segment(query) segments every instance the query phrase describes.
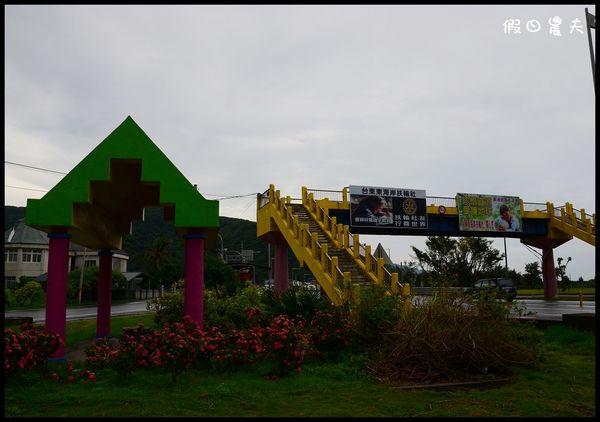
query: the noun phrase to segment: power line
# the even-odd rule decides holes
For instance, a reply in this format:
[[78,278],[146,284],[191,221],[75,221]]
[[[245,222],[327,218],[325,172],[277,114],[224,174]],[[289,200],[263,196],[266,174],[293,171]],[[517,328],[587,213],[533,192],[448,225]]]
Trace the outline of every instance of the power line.
[[28,188],[21,187],[15,186],[5,185],[5,187],[19,189],[32,191],[47,192],[48,192],[48,190],[44,190]]
[[21,167],[33,169],[37,170],[42,171],[59,174],[66,175],[67,173],[52,170],[33,166],[26,165],[24,164],[16,163],[8,161],[4,161],[6,165],[7,164],[13,165]]
[[[223,196],[223,194],[212,194],[204,193],[203,196],[217,196],[216,200],[222,200],[239,198],[243,198],[257,195],[257,193],[241,194],[231,195],[227,195]],[[8,161],[4,161],[6,164],[42,171],[59,174],[66,175],[67,173],[57,171],[38,167]],[[5,185],[5,187],[28,190],[35,190],[37,189],[32,189],[20,187],[12,186]],[[37,190],[43,192],[47,192],[47,190],[45,191]]]

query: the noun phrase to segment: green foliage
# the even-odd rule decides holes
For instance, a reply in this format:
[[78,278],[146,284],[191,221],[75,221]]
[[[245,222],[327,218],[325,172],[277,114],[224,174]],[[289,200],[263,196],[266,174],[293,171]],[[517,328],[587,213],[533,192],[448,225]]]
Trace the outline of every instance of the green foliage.
[[154,321],[157,326],[162,326],[167,323],[173,323],[181,321],[184,316],[184,296],[182,292],[175,293],[166,293],[159,297],[150,299],[147,304],[147,309],[155,312]]
[[234,295],[236,291],[245,285],[244,283],[237,282],[235,272],[232,267],[213,257],[206,255],[204,264],[205,264],[204,272],[205,286],[209,289],[213,289],[218,297],[225,295]]
[[10,308],[14,306],[16,306],[16,298],[15,300],[13,289],[5,289],[4,301],[5,307],[6,308]]
[[28,281],[20,288],[15,289],[14,294],[14,304],[18,306],[29,306],[38,305],[43,306],[45,303],[45,294],[42,288],[41,284],[35,281]]
[[[99,268],[95,266],[84,268],[82,287],[82,301],[93,301],[97,300],[97,288]],[[117,271],[112,271],[112,299],[119,299],[125,296],[127,289],[127,281],[124,275]],[[78,268],[68,273],[67,298],[72,301],[78,299],[81,275],[81,269]]]
[[536,288],[543,287],[542,274],[539,261],[537,261],[530,263],[526,264],[524,268],[524,273],[521,285],[517,284],[517,287],[526,288]]
[[[209,327],[216,326],[222,329],[241,328],[245,328],[248,322],[247,319],[246,310],[252,308],[258,309],[262,315],[266,315],[265,312],[266,308],[261,302],[261,298],[258,288],[252,285],[247,285],[232,296],[217,296],[215,292],[209,290],[205,290],[204,295],[204,326]],[[167,293],[160,297],[152,299],[148,303],[147,308],[155,312],[154,322],[159,326],[169,323],[173,323],[182,321],[184,316],[184,295],[183,290],[176,293]]]
[[261,301],[266,307],[269,317],[283,314],[293,318],[299,316],[309,320],[314,315],[317,310],[327,310],[330,305],[330,301],[325,295],[321,295],[318,291],[306,288],[302,286],[290,286],[288,290],[281,295],[277,295],[274,290],[268,289],[263,290],[262,294]]
[[259,316],[266,319],[266,306],[262,304],[259,290],[255,285],[246,284],[243,288],[239,289],[236,294],[229,296],[224,296],[218,297],[215,292],[209,291],[205,291],[204,311],[205,313],[205,327],[217,326],[219,329],[224,330],[235,328],[247,328],[248,321],[246,312],[248,309],[255,308],[259,310]]
[[358,301],[351,301],[350,306],[354,329],[358,338],[363,344],[368,345],[378,341],[381,338],[394,326],[401,312],[404,301],[400,294],[386,295],[384,287],[374,285],[360,290],[360,297]]
[[472,237],[454,239],[446,236],[429,236],[425,242],[427,250],[422,251],[412,245],[412,248],[422,270],[429,274],[423,275],[432,283],[448,285],[470,285],[478,279],[494,273],[500,270],[499,264],[503,257],[502,253],[491,246],[493,242],[484,238]]

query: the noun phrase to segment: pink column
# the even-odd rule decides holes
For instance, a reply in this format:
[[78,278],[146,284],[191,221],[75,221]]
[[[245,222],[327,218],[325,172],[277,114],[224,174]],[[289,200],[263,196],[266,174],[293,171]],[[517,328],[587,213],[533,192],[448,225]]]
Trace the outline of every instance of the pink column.
[[542,262],[542,272],[544,288],[544,299],[551,299],[555,297],[558,293],[557,284],[554,261],[552,245],[548,243],[543,247]]
[[282,294],[289,288],[288,269],[288,245],[283,237],[278,236],[274,242],[275,252],[275,264],[274,279],[275,283],[274,290],[277,295]]
[[45,331],[49,333],[54,333],[59,335],[63,342],[51,359],[64,360],[64,345],[66,330],[66,312],[67,282],[69,258],[69,240],[72,235],[64,233],[48,233],[49,241],[48,276],[47,279],[47,293],[45,315]]
[[205,235],[195,234],[184,235],[185,243],[185,265],[184,288],[184,315],[189,316],[202,328],[203,324],[204,274],[204,243]]
[[112,257],[113,253],[107,249],[103,249],[98,253],[99,257],[99,268],[97,292],[97,338],[106,337],[110,335],[110,327],[112,276]]

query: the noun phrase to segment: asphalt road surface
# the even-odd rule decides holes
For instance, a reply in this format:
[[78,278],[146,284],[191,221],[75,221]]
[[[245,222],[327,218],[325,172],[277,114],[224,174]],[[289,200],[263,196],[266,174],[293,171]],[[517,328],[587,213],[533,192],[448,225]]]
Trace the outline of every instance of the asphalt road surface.
[[[590,313],[595,314],[595,301],[584,301],[581,307],[579,301],[564,301],[548,300],[526,299],[517,299],[516,303],[524,306],[524,310],[528,318],[543,320],[562,321],[562,314],[585,313]],[[124,303],[111,306],[111,316],[116,316],[149,312],[146,307],[147,300]],[[67,321],[86,319],[95,319],[97,315],[97,307],[67,308]],[[37,310],[11,311],[5,312],[5,317],[33,317],[34,322],[45,322],[45,309],[39,309]]]
[[589,313],[595,314],[595,301],[583,301],[581,307],[579,301],[540,300],[528,299],[518,299],[516,302],[525,306],[525,314],[532,312],[531,318],[533,319],[557,321],[562,321],[562,314]]
[[[147,300],[141,300],[143,301],[138,301],[114,305],[111,306],[111,316],[117,316],[144,313],[149,312],[146,307]],[[87,307],[67,308],[67,321],[87,319],[95,319],[97,315],[97,307],[95,306]],[[38,309],[36,310],[10,311],[5,311],[5,317],[33,317],[33,322],[45,322],[45,309]]]

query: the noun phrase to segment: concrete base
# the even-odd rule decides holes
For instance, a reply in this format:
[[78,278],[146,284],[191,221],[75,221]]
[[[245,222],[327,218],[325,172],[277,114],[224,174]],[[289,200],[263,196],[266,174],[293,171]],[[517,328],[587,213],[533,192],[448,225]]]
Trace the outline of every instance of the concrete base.
[[574,328],[578,330],[595,331],[595,313],[576,313],[574,314],[563,314],[563,324],[568,327]]
[[33,317],[5,317],[5,327],[17,327],[25,323],[29,323],[33,324]]

